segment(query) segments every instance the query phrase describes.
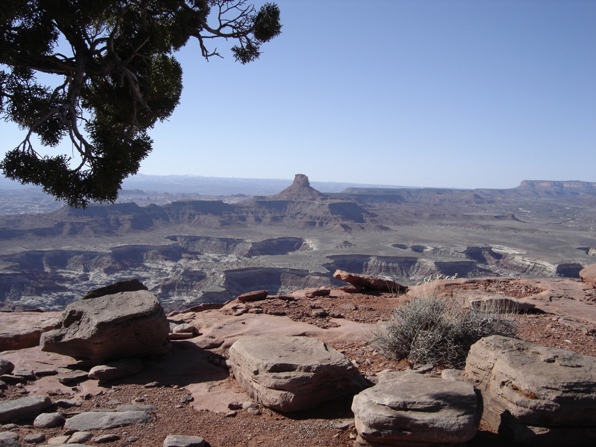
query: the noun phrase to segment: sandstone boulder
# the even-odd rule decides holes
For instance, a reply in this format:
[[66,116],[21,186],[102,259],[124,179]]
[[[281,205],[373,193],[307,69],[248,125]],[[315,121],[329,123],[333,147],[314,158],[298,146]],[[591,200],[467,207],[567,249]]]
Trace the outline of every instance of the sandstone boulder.
[[67,355],[94,365],[108,361],[131,357],[158,356],[166,353],[170,350],[169,334],[169,324],[162,308],[155,295],[147,291],[140,290],[132,292],[123,292],[75,302],[69,305],[64,312],[59,329],[43,333],[41,340],[42,350]]
[[466,376],[473,381],[482,394],[484,405],[483,419],[501,434],[508,436],[510,441],[542,446],[555,445],[563,440],[565,445],[592,445],[596,440],[596,358],[585,356],[566,350],[544,347],[522,340],[499,336],[490,336],[480,340],[471,347],[466,363]]
[[322,403],[350,393],[358,392],[366,386],[366,382],[348,359],[342,354],[316,339],[305,337],[279,336],[246,336],[237,340],[229,349],[229,362],[233,375],[240,385],[251,397],[265,406],[281,412],[292,412],[315,407]]
[[579,275],[582,281],[591,285],[596,286],[596,264],[591,264],[586,267],[579,272]]
[[336,270],[332,277],[349,283],[364,290],[364,291],[369,290],[380,291],[392,293],[406,293],[409,288],[394,281],[387,279],[368,275],[351,273],[341,270]]
[[238,301],[243,302],[251,302],[263,300],[267,298],[269,292],[266,290],[259,290],[257,291],[253,291],[242,294],[237,297]]
[[480,418],[480,408],[476,394],[472,385],[463,381],[449,381],[438,378],[430,378],[414,372],[391,372],[380,375],[378,384],[363,391],[354,397],[352,408],[355,418],[355,426],[359,436],[354,446],[442,446],[460,445],[473,438],[477,431]]

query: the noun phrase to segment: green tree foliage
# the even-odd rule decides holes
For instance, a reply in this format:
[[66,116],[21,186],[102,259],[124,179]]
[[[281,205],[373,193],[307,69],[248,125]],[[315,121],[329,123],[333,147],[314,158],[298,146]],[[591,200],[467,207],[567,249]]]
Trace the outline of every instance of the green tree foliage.
[[[267,3],[258,10],[244,0],[1,0],[0,8],[0,117],[18,124],[25,132],[25,139],[15,148],[8,151],[0,165],[7,178],[42,186],[45,191],[75,207],[84,207],[91,201],[112,202],[116,199],[123,179],[137,172],[141,162],[152,150],[152,141],[147,132],[157,122],[170,116],[179,102],[182,89],[182,67],[173,55],[191,39],[197,39],[204,59],[221,55],[208,44],[215,39],[235,41],[232,52],[236,60],[244,64],[256,60],[260,54],[260,46],[280,33],[280,11],[276,4]],[[64,138],[72,141],[73,155],[41,155],[34,136],[46,147],[56,147]],[[46,83],[40,82],[41,73]]]

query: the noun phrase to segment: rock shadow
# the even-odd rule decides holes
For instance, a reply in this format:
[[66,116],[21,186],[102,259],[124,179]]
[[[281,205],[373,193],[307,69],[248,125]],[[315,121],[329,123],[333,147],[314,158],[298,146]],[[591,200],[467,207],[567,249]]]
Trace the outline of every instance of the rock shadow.
[[198,346],[194,342],[183,340],[185,341],[173,341],[170,353],[160,357],[143,360],[144,368],[139,374],[108,383],[109,385],[126,384],[144,384],[156,382],[161,386],[171,386],[175,385],[181,387],[193,384],[222,381],[227,379],[229,375],[227,368],[222,365],[222,357]]

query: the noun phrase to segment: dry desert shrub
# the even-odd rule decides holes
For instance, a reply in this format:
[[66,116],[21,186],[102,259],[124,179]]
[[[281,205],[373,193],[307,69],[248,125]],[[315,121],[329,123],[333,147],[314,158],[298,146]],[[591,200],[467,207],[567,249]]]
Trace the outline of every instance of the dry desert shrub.
[[452,367],[460,367],[464,364],[471,345],[482,338],[491,335],[500,335],[511,336],[515,335],[515,322],[511,315],[496,306],[485,306],[480,309],[465,309],[453,302],[433,297],[415,298],[408,303],[397,308],[388,322],[373,334],[373,345],[389,358],[400,360],[405,358],[413,365],[431,364]]

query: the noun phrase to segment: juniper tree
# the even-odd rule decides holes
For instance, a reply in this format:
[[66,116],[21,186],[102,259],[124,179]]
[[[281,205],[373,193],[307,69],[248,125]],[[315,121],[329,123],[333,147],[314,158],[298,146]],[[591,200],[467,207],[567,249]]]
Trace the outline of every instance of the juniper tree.
[[[266,3],[259,9],[243,0],[1,0],[0,5],[0,118],[18,124],[25,136],[18,146],[8,150],[0,166],[5,176],[21,182],[42,186],[45,191],[73,206],[84,207],[91,201],[112,202],[116,199],[123,179],[137,172],[141,162],[153,148],[148,132],[156,123],[170,116],[179,102],[182,89],[182,68],[174,53],[192,39],[198,41],[202,57],[207,59],[220,55],[214,47],[213,40],[231,40],[235,42],[231,50],[235,59],[243,64],[256,60],[260,54],[260,46],[280,33],[280,11],[276,4]],[[42,149],[57,146],[62,140],[71,141],[74,155],[44,155]]]

